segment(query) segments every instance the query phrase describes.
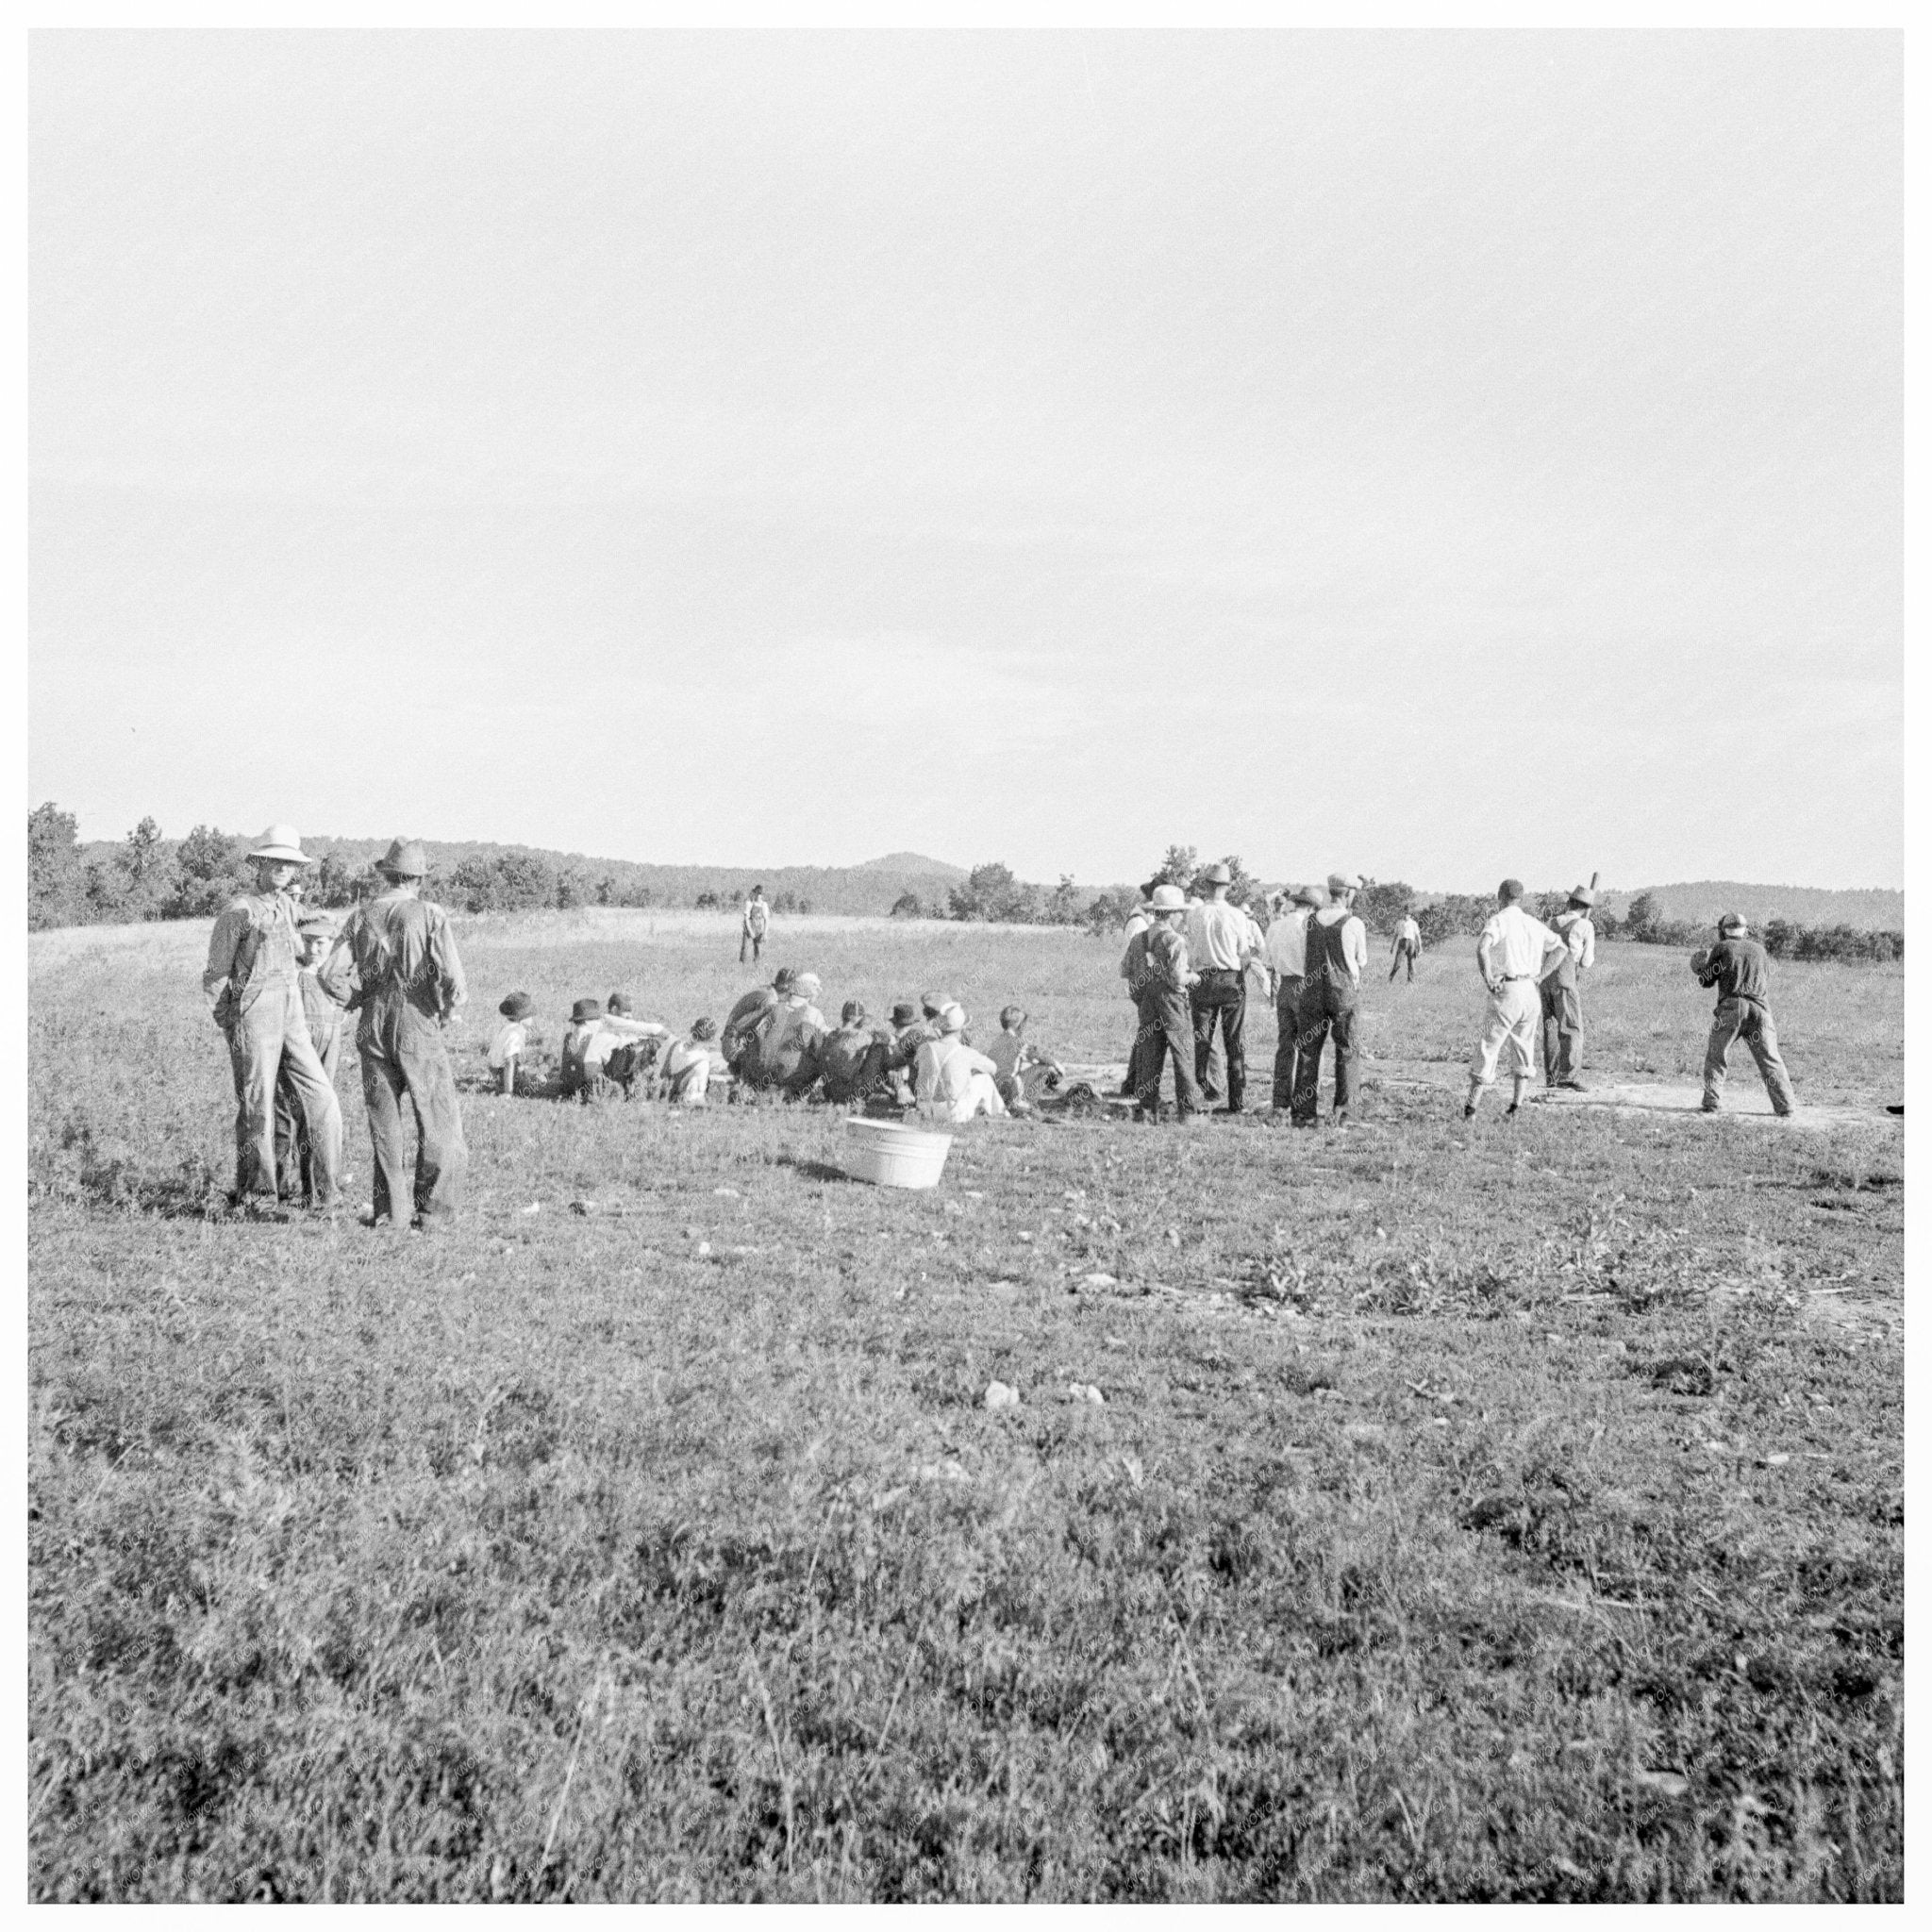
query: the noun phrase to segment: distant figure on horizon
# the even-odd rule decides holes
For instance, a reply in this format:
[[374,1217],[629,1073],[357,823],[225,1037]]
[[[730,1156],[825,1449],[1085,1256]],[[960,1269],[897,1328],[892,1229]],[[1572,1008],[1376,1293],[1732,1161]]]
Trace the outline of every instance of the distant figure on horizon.
[[758,962],[769,925],[770,908],[764,898],[762,884],[755,884],[742,907],[740,963]]

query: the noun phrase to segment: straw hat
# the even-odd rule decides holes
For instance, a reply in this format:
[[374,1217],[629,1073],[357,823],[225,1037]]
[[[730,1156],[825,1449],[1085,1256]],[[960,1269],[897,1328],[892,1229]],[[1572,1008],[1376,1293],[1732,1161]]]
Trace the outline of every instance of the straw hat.
[[1579,885],[1573,888],[1568,895],[1570,904],[1590,908],[1594,907],[1596,895],[1588,886]]
[[1330,894],[1358,891],[1363,883],[1361,875],[1336,872],[1327,875],[1326,885]]
[[250,861],[264,860],[306,866],[315,862],[300,849],[299,835],[293,826],[282,823],[268,825],[257,846],[245,855]]
[[1297,888],[1292,894],[1292,903],[1318,909],[1327,903],[1326,893],[1320,888],[1310,883]]
[[949,1002],[941,1011],[940,1018],[943,1032],[947,1035],[957,1035],[964,1030],[967,1017],[962,1008],[957,1002]]
[[1178,887],[1171,883],[1165,883],[1156,888],[1152,896],[1141,909],[1157,912],[1184,911],[1187,907],[1186,897]]
[[1232,874],[1226,864],[1218,862],[1196,876],[1195,884],[1212,884],[1228,885],[1232,883]]

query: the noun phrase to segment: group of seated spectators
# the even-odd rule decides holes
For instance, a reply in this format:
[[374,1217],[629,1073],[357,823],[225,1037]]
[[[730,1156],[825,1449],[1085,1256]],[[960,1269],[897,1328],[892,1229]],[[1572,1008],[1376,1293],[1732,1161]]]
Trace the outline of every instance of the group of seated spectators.
[[[757,988],[736,1002],[721,1032],[708,1017],[695,1021],[687,1039],[674,1040],[664,1024],[636,1018],[629,995],[614,991],[601,1008],[593,997],[575,1001],[559,1056],[561,1093],[579,1100],[655,1098],[688,1107],[704,1106],[713,1086],[725,1085],[733,1100],[762,1094],[792,1101],[812,1099],[884,1114],[916,1112],[928,1119],[962,1122],[977,1116],[1026,1115],[1060,1085],[1064,1069],[1024,1038],[1028,1015],[1015,1005],[1002,1009],[999,1031],[982,1052],[974,1045],[963,1008],[933,991],[892,1006],[889,1020],[874,1020],[859,1001],[845,1002],[837,1027],[829,1027],[818,1005],[823,986],[817,974],[780,968],[768,987]],[[518,991],[500,1003],[503,1021],[487,1056],[500,1092],[512,1094],[533,1041],[530,995]]]

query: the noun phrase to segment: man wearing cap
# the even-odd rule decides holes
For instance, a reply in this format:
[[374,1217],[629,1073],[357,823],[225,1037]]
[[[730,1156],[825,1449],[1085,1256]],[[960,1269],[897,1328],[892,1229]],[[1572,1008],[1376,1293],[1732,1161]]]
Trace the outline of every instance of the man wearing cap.
[[914,1094],[923,1110],[931,1117],[960,1124],[981,1114],[1003,1118],[1008,1110],[995,1084],[995,1062],[964,1043],[966,1017],[962,1008],[949,1001],[940,1011],[940,1037],[921,1043],[914,1060]]
[[754,963],[758,961],[769,925],[770,908],[764,898],[761,883],[753,887],[741,911],[741,934],[740,962],[744,964],[748,958]]
[[1158,885],[1146,905],[1153,923],[1133,943],[1140,949],[1129,983],[1136,991],[1141,1024],[1134,1051],[1139,1081],[1133,1117],[1153,1125],[1158,1122],[1163,1059],[1173,1058],[1176,1118],[1185,1124],[1196,1117],[1202,1102],[1194,1070],[1194,1043],[1190,996],[1198,978],[1191,964],[1184,926],[1189,906],[1180,888],[1169,883]]
[[1550,924],[1565,945],[1539,984],[1546,1087],[1586,1091],[1580,1076],[1582,1029],[1578,975],[1594,966],[1594,926],[1589,915],[1595,894],[1581,884],[1572,890],[1566,908]]
[[1327,902],[1320,886],[1308,885],[1297,889],[1270,923],[1264,942],[1263,962],[1271,976],[1277,1026],[1277,1042],[1273,1070],[1272,1110],[1278,1113],[1291,1108],[1298,1061],[1299,1006],[1306,976],[1307,927],[1311,915]]
[[1536,987],[1565,944],[1552,929],[1524,910],[1522,881],[1508,877],[1497,890],[1497,910],[1487,922],[1476,944],[1477,964],[1490,999],[1484,1030],[1471,1070],[1463,1117],[1472,1118],[1482,1094],[1495,1080],[1499,1056],[1507,1051],[1512,1081],[1512,1097],[1505,1114],[1516,1116],[1534,1064],[1535,1038],[1541,1008]]
[[[333,943],[337,924],[326,912],[311,912],[297,921],[299,946],[297,985],[307,1033],[333,1093],[341,1052],[342,1008],[321,987],[318,968]],[[327,1205],[318,1195],[314,1152],[307,1130],[290,1063],[285,1057],[277,1080],[275,1116],[277,1191],[283,1201],[318,1207]]]
[[779,967],[768,988],[754,989],[739,999],[729,1012],[719,1038],[718,1045],[727,1067],[736,1074],[758,1025],[766,1014],[792,991],[794,974],[790,967]]
[[[413,1208],[409,1224],[427,1233],[447,1223],[459,1207],[467,1157],[443,1028],[467,997],[464,974],[445,909],[420,895],[429,866],[421,841],[397,838],[375,865],[384,889],[351,914],[320,974],[324,989],[359,1014],[357,1041],[375,1163],[371,1226],[396,1225],[407,1202]],[[403,1109],[407,1098],[418,1133],[413,1186],[407,1166]]]
[[334,1206],[341,1131],[341,1112],[334,1088],[309,1041],[298,980],[298,938],[287,886],[308,862],[293,827],[272,824],[248,858],[254,873],[254,890],[235,896],[216,918],[202,983],[215,1020],[227,1041],[236,1099],[236,1204],[273,1215],[277,1211],[277,1173],[275,1126],[275,1097],[284,1071],[310,1148],[310,1200],[321,1209]]
[[1706,953],[1692,956],[1692,966],[1700,984],[1720,992],[1705,1058],[1702,1111],[1720,1112],[1730,1048],[1740,1036],[1752,1053],[1777,1116],[1789,1117],[1797,1108],[1791,1081],[1780,1054],[1768,999],[1769,959],[1762,946],[1748,938],[1747,922],[1733,912],[1718,922],[1719,943]]
[[1208,895],[1189,905],[1186,928],[1190,960],[1198,976],[1190,997],[1195,1049],[1195,1076],[1206,1106],[1221,1098],[1209,1076],[1218,1022],[1225,1060],[1227,1113],[1242,1112],[1245,1085],[1243,1034],[1246,998],[1245,970],[1262,950],[1253,919],[1242,908],[1227,903],[1232,874],[1226,864],[1217,863],[1199,875],[1196,882]]
[[1327,905],[1313,912],[1307,927],[1306,974],[1298,1007],[1299,1023],[1291,1118],[1294,1126],[1311,1128],[1317,1124],[1322,1052],[1331,1036],[1334,1042],[1334,1124],[1345,1125],[1357,1098],[1358,1053],[1356,1032],[1361,974],[1367,963],[1366,928],[1351,908],[1362,883],[1360,875],[1332,873],[1327,876]]

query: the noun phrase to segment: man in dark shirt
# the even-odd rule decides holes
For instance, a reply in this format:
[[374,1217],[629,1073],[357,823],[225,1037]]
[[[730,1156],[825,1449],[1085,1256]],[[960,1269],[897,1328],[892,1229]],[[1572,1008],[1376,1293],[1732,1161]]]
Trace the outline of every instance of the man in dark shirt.
[[1751,1050],[1777,1116],[1788,1117],[1797,1107],[1791,1082],[1781,1058],[1768,1002],[1768,958],[1763,948],[1746,937],[1747,925],[1741,915],[1726,914],[1719,923],[1719,944],[1691,959],[1701,986],[1717,988],[1720,995],[1705,1058],[1703,1111],[1720,1112],[1730,1048],[1740,1036]]

